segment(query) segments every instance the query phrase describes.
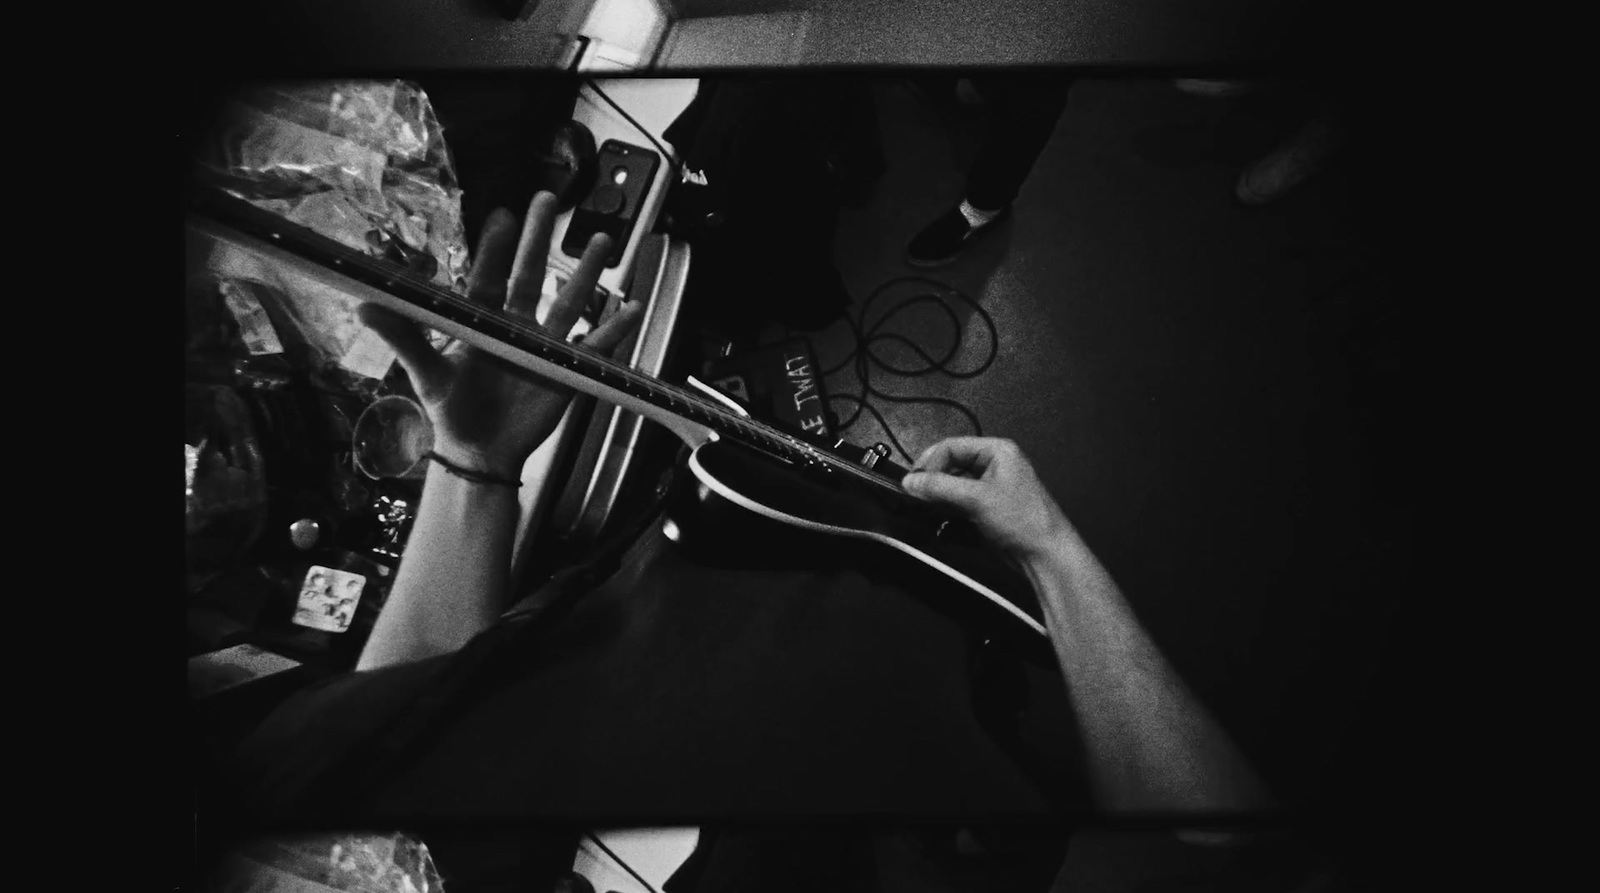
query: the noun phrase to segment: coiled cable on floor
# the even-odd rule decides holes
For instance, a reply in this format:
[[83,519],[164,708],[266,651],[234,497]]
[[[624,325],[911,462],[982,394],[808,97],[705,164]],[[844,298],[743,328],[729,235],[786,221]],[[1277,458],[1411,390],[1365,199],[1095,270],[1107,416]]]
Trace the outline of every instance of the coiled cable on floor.
[[[872,375],[874,370],[911,379],[937,375],[959,380],[976,378],[987,371],[998,356],[998,331],[991,315],[975,300],[958,288],[928,277],[907,274],[889,280],[876,287],[862,303],[856,313],[844,316],[853,336],[853,346],[843,359],[818,373],[825,382],[842,371],[853,370],[860,388],[853,392],[827,385],[828,400],[851,402],[853,410],[833,426],[841,436],[867,414],[876,420],[893,448],[910,463],[915,462],[873,401],[944,406],[956,411],[966,419],[973,436],[984,436],[981,422],[974,410],[957,400],[933,396],[908,396],[886,393],[874,385]],[[897,316],[922,305],[937,307],[949,321],[953,334],[949,347],[941,357],[934,357],[916,341],[887,327]],[[966,330],[952,301],[967,304],[986,329],[990,348],[982,360],[970,369],[955,369],[951,364],[964,345]],[[918,355],[923,365],[911,367],[895,365],[883,355],[881,345],[898,344]],[[875,320],[868,321],[873,305],[893,291],[908,288],[918,290],[892,304]]]

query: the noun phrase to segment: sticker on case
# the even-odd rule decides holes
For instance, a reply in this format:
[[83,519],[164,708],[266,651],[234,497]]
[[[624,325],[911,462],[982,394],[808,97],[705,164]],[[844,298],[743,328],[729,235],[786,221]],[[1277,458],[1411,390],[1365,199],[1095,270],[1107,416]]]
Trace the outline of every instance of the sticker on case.
[[298,625],[331,632],[343,632],[349,628],[367,579],[359,574],[314,565],[309,570],[302,586],[293,622]]

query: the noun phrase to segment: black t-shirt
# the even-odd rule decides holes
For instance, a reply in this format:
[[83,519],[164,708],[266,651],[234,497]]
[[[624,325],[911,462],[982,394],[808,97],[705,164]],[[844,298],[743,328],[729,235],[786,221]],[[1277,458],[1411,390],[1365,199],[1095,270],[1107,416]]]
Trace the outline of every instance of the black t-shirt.
[[[847,565],[817,551],[796,551],[786,566],[754,568],[690,556],[651,527],[625,555],[618,569],[558,616],[503,620],[454,655],[329,680],[285,702],[245,743],[233,768],[253,816],[359,819],[395,827],[518,820],[676,824],[714,818],[994,818],[1050,815],[1063,801],[977,718],[970,675],[974,638],[955,619],[871,566]],[[1065,705],[1060,685],[1029,697]],[[1047,758],[1070,764],[1070,740]]]

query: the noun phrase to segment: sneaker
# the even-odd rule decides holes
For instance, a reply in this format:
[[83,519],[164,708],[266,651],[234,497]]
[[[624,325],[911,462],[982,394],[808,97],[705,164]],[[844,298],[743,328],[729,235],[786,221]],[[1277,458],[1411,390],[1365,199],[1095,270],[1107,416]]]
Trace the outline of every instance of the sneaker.
[[1236,182],[1236,196],[1241,203],[1254,207],[1264,205],[1282,197],[1323,167],[1334,149],[1336,133],[1328,119],[1322,118],[1313,121],[1269,155],[1248,167]]
[[940,266],[953,260],[980,234],[991,230],[1009,215],[1010,207],[1003,208],[993,220],[979,227],[972,227],[957,205],[951,208],[927,226],[910,241],[906,253],[906,262],[915,267],[929,267]]

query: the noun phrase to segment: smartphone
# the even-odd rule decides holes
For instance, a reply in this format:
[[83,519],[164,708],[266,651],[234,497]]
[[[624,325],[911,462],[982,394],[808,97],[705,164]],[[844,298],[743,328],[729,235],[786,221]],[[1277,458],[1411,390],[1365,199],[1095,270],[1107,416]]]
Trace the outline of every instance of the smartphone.
[[605,264],[606,268],[617,268],[640,211],[661,163],[660,156],[653,150],[616,140],[606,140],[597,151],[595,185],[575,208],[562,242],[562,250],[569,257],[580,258],[593,235],[604,232],[613,239],[612,251]]

